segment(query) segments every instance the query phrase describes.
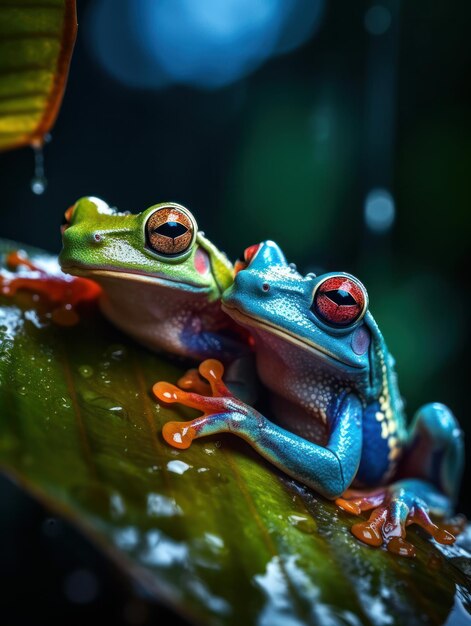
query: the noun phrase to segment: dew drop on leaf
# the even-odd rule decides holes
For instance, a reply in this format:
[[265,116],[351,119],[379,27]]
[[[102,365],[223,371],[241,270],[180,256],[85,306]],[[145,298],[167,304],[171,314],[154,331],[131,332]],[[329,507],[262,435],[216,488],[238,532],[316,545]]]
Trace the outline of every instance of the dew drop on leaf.
[[44,167],[44,156],[43,149],[42,145],[33,145],[34,157],[34,175],[31,181],[30,186],[33,193],[37,195],[42,195],[46,189],[47,185],[47,180],[45,176]]
[[80,365],[78,369],[80,374],[82,377],[87,379],[93,376],[94,371],[93,368],[87,365]]
[[295,527],[298,530],[306,534],[313,534],[316,530],[316,525],[313,519],[308,517],[294,514],[288,516],[288,520],[291,526]]

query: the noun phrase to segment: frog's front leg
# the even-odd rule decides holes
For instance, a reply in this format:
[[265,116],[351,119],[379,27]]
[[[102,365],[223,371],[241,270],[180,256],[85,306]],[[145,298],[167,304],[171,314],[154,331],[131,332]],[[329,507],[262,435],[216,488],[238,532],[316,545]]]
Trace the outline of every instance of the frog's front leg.
[[328,444],[324,447],[304,439],[272,423],[257,411],[233,396],[222,381],[223,367],[219,361],[207,360],[200,365],[199,371],[210,383],[213,396],[209,397],[187,392],[165,382],[155,383],[153,390],[158,399],[170,403],[177,402],[203,411],[203,415],[189,422],[168,422],[163,429],[164,440],[174,447],[187,448],[195,438],[222,432],[230,432],[243,438],[265,458],[283,471],[329,498],[336,498],[350,485],[357,471],[361,454],[362,436],[361,424],[362,408],[359,399],[350,393],[339,400],[331,420],[331,431]]
[[464,451],[463,434],[458,422],[453,414],[445,405],[438,403],[430,403],[420,408],[415,415],[410,430],[409,441],[404,452],[397,474],[399,478],[419,478],[432,483],[454,503],[456,502],[464,466]]
[[[239,358],[231,362],[226,371],[225,376],[226,386],[230,389],[231,393],[239,398],[249,405],[255,403],[260,393],[259,384],[255,367],[255,363],[253,353]],[[198,369],[193,368],[186,371],[177,382],[178,387],[186,391],[191,391],[204,396],[210,396],[212,392],[210,384],[206,382],[200,374]]]

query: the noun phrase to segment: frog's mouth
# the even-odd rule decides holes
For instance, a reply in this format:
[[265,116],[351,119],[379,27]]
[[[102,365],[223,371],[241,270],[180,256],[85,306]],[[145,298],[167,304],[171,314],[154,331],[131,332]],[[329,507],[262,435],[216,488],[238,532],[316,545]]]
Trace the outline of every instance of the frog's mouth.
[[222,310],[231,316],[237,322],[251,328],[259,328],[264,331],[279,336],[284,340],[304,350],[314,352],[317,356],[325,361],[330,362],[337,367],[340,365],[356,371],[364,369],[364,366],[353,362],[349,362],[338,358],[339,357],[320,346],[306,339],[301,338],[288,331],[266,321],[243,312],[235,306],[225,303],[221,303]]
[[143,283],[149,285],[203,294],[211,292],[211,287],[190,282],[175,279],[165,276],[147,274],[139,272],[103,269],[82,268],[77,266],[69,265],[71,266],[63,265],[62,270],[66,273],[73,275],[91,279],[100,284],[108,280],[125,280],[128,282]]

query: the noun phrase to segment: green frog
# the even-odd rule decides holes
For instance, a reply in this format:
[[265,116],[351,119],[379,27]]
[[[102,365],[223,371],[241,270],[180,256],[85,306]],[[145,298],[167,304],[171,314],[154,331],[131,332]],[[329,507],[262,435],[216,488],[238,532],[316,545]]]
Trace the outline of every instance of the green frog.
[[148,348],[162,351],[196,360],[216,356],[227,364],[251,352],[245,334],[220,308],[220,295],[233,282],[233,268],[226,255],[221,252],[199,231],[195,218],[188,209],[174,202],[155,204],[138,214],[118,211],[96,197],[83,197],[65,212],[66,222],[62,230],[63,248],[58,259],[63,272],[93,280],[103,289],[99,301],[102,312],[113,324]]

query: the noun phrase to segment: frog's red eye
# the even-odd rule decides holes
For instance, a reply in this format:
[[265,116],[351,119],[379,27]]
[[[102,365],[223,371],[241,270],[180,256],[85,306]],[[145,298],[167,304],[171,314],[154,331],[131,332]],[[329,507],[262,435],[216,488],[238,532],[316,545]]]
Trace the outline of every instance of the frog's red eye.
[[236,274],[240,271],[247,268],[255,257],[261,246],[261,244],[255,244],[245,249],[241,256],[237,260],[235,264],[235,272]]
[[363,285],[353,277],[342,275],[328,277],[316,287],[313,302],[311,309],[322,321],[326,322],[330,325],[340,327],[345,327],[359,321],[363,316],[367,307],[367,293]]
[[195,239],[197,227],[193,217],[185,208],[178,205],[171,205],[162,207],[152,213],[148,219],[146,225],[146,239],[149,247],[156,252],[161,255],[172,257],[180,256],[190,249]]

